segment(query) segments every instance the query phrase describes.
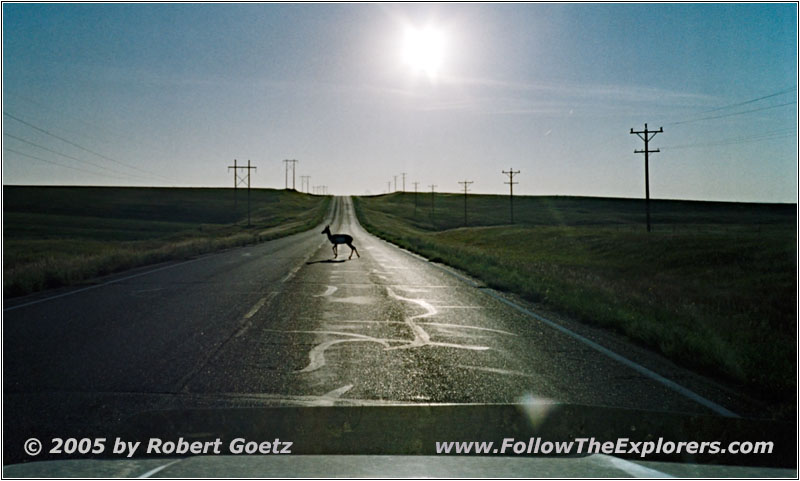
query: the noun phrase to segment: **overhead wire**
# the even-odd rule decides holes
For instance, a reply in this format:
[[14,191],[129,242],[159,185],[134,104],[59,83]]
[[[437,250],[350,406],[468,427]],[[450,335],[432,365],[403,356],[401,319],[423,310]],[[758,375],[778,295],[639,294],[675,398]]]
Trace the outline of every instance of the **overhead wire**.
[[716,141],[677,145],[660,147],[661,150],[674,150],[699,147],[714,146],[721,146],[757,142],[768,140],[774,140],[784,138],[789,138],[797,135],[796,129],[781,129],[781,130],[743,137],[738,137],[723,139]]
[[[95,175],[99,175],[97,172],[57,162],[32,155],[22,152],[6,147],[4,147],[4,151],[13,153],[34,159],[40,161],[62,167]],[[124,177],[113,175],[105,174],[105,175],[122,179],[124,179]]]
[[9,113],[4,110],[2,114],[28,127],[57,139],[68,144],[99,157],[145,174],[149,176],[160,178],[164,180],[173,181],[174,180],[139,168],[97,152],[87,148],[77,143],[57,135]]
[[768,110],[790,105],[796,105],[798,102],[787,102],[781,104],[758,108],[744,111],[736,112],[720,115],[698,118],[686,120],[675,122],[666,123],[663,125],[677,125],[706,120],[718,119],[723,118],[740,115],[761,111]]
[[86,110],[78,110],[74,113],[68,113],[61,109],[56,108],[51,105],[34,100],[26,96],[11,92],[7,92],[3,95],[9,95],[32,105],[41,110],[52,112],[76,121],[90,128],[92,133],[101,132],[116,138],[123,138],[135,143],[142,145],[154,152],[158,152],[163,155],[163,150],[154,144],[142,139],[138,139],[128,134],[119,132],[111,129],[107,126],[88,121],[75,114],[78,113],[86,115]]
[[[796,135],[796,127],[791,127],[764,132],[712,141],[660,147],[664,150],[672,150],[703,147],[720,146],[741,144],[786,138]],[[750,109],[712,115],[707,115],[662,124],[672,126],[708,120],[712,120],[731,117],[775,109],[791,105],[797,106],[797,100],[764,106]],[[752,104],[791,93],[797,93],[796,86],[790,88],[742,101],[699,112],[695,115],[705,114],[727,110]]]
[[93,166],[113,173],[135,179],[147,179],[147,177],[115,170],[103,165],[79,158],[54,150],[31,141],[3,131],[3,135],[16,140],[57,155]]
[[[797,100],[794,101],[747,110],[709,116],[698,117],[663,123],[663,125],[678,125],[695,122],[723,118],[768,110],[790,105],[797,105]],[[770,94],[714,108],[701,111],[694,114],[699,115],[725,110],[750,104],[789,93],[796,92],[796,86],[788,89],[784,89]]]
[[727,105],[704,111],[698,112],[698,114],[703,114],[726,109],[740,106],[752,103],[781,95],[787,93],[792,92],[796,92],[797,88],[793,87],[788,89],[760,97],[736,103]]

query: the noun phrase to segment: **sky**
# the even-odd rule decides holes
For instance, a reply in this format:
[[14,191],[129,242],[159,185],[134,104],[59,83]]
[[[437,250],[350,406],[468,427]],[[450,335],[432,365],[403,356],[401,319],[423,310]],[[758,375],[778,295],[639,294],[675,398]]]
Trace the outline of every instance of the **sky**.
[[397,189],[411,191],[459,192],[463,181],[472,181],[470,193],[508,194],[506,170],[516,170],[514,195],[570,195],[642,198],[645,190],[643,141],[631,131],[664,129],[649,144],[650,193],[653,198],[762,202],[797,202],[797,4],[754,4],[472,4],[5,4],[3,8],[2,184],[233,187],[234,176],[227,166],[251,160],[253,188],[284,188],[287,175],[283,159],[297,159],[294,184],[298,190],[326,185],[328,194],[380,194]]

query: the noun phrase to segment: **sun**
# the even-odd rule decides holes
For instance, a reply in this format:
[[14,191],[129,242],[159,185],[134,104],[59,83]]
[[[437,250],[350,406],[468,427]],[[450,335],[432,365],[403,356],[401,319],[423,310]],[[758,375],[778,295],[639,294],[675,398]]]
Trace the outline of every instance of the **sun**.
[[406,65],[411,69],[414,74],[422,74],[426,75],[431,79],[435,79],[440,73],[444,57],[445,43],[445,37],[442,31],[434,27],[430,26],[419,28],[409,26],[406,27],[403,45],[403,59]]

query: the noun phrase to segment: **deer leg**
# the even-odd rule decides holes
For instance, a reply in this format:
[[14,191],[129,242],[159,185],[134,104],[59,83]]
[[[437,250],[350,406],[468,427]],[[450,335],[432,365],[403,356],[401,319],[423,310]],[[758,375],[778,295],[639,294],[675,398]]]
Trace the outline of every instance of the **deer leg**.
[[334,256],[334,258],[336,258],[338,257],[337,246],[335,243],[332,248]]
[[358,257],[359,259],[360,257],[360,255],[359,255],[357,250],[354,245],[350,244],[347,245],[351,248],[351,253],[349,257],[349,259],[351,259],[353,254],[354,251]]

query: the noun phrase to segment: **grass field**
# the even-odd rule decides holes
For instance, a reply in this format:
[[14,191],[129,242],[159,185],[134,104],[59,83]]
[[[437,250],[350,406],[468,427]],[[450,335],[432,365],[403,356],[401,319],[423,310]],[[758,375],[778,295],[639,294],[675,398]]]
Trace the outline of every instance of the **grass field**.
[[303,231],[320,223],[328,209],[330,197],[309,196],[292,191],[257,189],[251,190],[251,227],[247,227],[247,193],[240,189],[235,207],[232,189],[85,187],[49,187],[3,186],[3,253],[4,297],[18,296],[43,289],[78,283],[90,278],[156,262],[187,257],[228,247],[252,243]]
[[372,232],[431,259],[457,267],[485,281],[490,286],[515,293],[587,323],[612,329],[693,369],[715,376],[772,402],[794,404],[796,385],[797,328],[796,305],[796,205],[777,205],[673,201],[652,201],[653,232],[647,234],[642,200],[563,197],[515,197],[515,225],[510,225],[508,196],[469,196],[468,201],[468,226],[464,228],[464,195],[437,194],[431,210],[431,194],[418,195],[416,210],[412,193],[356,198],[356,210],[362,223]]

